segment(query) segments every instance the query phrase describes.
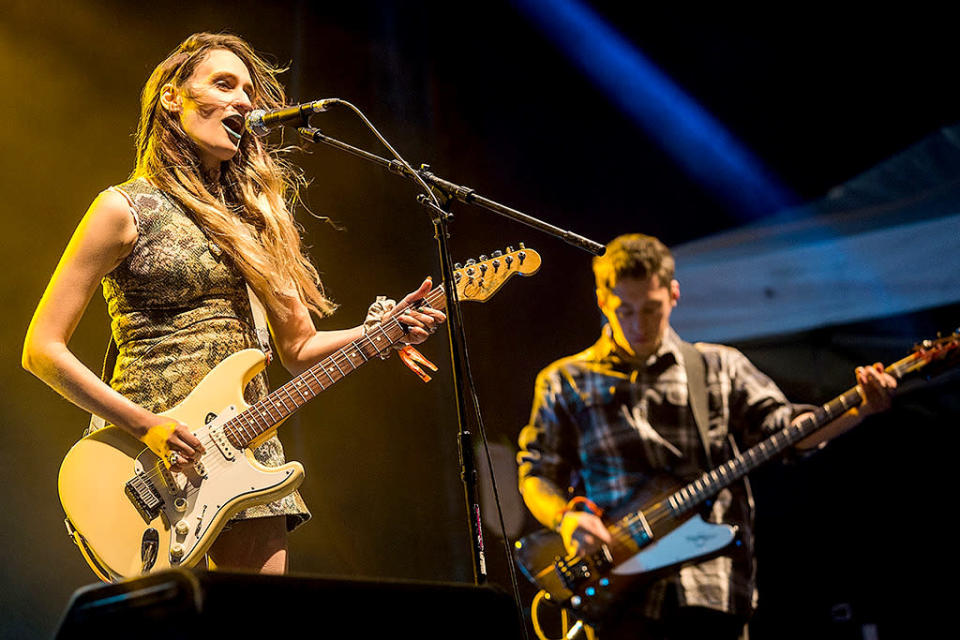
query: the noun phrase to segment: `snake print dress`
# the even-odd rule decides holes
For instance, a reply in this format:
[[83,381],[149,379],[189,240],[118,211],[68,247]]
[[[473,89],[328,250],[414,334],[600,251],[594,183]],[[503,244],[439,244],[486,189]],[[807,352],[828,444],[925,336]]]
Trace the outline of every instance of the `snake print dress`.
[[[163,412],[182,401],[210,370],[232,353],[258,346],[245,281],[226,254],[209,239],[176,201],[141,177],[113,188],[127,198],[138,229],[138,237],[130,255],[101,281],[118,353],[109,385],[129,399],[155,413]],[[311,516],[298,491],[278,501],[249,508],[239,513],[234,520],[285,514],[290,531]],[[268,466],[277,466],[285,462],[281,443],[275,434],[254,451],[255,459]],[[259,373],[244,390],[245,401],[252,403],[267,395],[266,372]]]

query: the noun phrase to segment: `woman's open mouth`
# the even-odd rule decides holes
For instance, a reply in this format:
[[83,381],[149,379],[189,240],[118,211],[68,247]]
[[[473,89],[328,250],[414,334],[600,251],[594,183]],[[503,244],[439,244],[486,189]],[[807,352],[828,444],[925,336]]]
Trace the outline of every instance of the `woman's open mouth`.
[[244,119],[239,115],[231,115],[221,121],[224,128],[233,139],[238,143],[241,138],[243,133]]

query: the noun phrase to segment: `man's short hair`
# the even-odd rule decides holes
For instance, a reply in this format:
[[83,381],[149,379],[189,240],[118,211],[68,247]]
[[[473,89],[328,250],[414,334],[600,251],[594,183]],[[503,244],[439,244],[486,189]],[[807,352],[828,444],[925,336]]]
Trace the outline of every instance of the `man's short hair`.
[[654,275],[658,276],[660,285],[669,286],[674,277],[675,264],[673,256],[664,244],[657,238],[641,234],[626,234],[617,237],[606,245],[606,251],[603,255],[593,258],[593,268],[598,290],[611,290],[621,278],[647,279]]

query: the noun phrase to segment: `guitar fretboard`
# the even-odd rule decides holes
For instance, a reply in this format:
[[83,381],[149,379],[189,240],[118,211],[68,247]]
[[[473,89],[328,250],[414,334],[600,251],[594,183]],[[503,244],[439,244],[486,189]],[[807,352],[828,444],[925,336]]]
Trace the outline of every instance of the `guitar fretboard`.
[[[242,449],[273,428],[311,400],[372,359],[379,359],[380,355],[402,340],[406,332],[404,327],[397,319],[391,319],[370,330],[367,334],[323,359],[272,392],[224,424],[224,434],[236,448]],[[446,299],[442,284],[426,294],[423,299],[430,307],[440,310],[445,309]]]

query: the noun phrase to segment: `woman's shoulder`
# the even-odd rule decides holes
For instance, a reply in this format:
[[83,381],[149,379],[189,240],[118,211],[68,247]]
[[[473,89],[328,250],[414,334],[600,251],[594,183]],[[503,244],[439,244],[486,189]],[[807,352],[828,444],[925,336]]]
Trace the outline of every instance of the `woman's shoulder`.
[[127,199],[132,206],[137,206],[140,201],[153,199],[158,201],[162,196],[163,192],[148,179],[144,177],[136,177],[130,179],[125,182],[109,187],[107,191],[118,193]]
[[104,193],[116,194],[124,199],[130,212],[133,216],[138,230],[142,233],[154,227],[170,217],[172,211],[176,211],[169,198],[165,196],[163,191],[145,177],[135,177],[123,183],[109,187]]

